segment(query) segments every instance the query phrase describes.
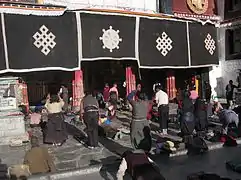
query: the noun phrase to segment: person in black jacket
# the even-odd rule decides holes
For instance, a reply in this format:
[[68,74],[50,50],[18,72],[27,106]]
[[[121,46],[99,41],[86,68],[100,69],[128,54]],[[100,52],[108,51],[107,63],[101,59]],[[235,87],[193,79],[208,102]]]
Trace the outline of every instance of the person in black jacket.
[[81,115],[83,115],[83,119],[85,124],[86,124],[88,137],[88,147],[91,149],[98,147],[98,129],[99,111],[99,107],[98,102],[95,97],[93,97],[92,93],[89,91],[85,93],[85,97],[83,99],[81,103]]
[[187,90],[185,93],[184,91],[184,95],[182,103],[181,116],[181,121],[180,123],[182,136],[183,136],[184,143],[187,145],[191,143],[192,139],[192,135],[195,128],[194,108],[194,105],[191,99],[189,98],[190,94]]
[[195,103],[194,106],[195,107],[194,114],[196,122],[195,128],[197,132],[199,135],[204,134],[202,135],[206,134],[204,133],[208,128],[208,121],[207,117],[208,119],[207,110],[207,104],[205,104],[205,102],[199,98],[198,98]]

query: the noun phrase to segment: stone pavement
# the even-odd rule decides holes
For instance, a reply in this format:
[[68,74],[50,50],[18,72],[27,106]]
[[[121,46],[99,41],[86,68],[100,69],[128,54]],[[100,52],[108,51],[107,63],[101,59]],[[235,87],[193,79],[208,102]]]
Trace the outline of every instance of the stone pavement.
[[[42,133],[40,128],[31,128],[32,135],[39,137],[40,145],[48,148],[49,151],[53,157],[56,167],[58,171],[74,169],[88,167],[92,165],[103,164],[108,164],[120,159],[120,155],[124,152],[129,148],[121,145],[117,142],[111,139],[105,138],[100,138],[99,148],[94,150],[88,149],[82,141],[80,142],[76,140],[73,136],[69,135],[68,139],[61,147],[57,147],[52,145],[42,144],[43,140]],[[9,166],[16,164],[21,164],[23,161],[26,150],[27,152],[30,148],[30,143],[26,143],[20,147],[12,147],[5,145],[0,146],[0,158],[3,164],[7,164]],[[83,126],[77,130],[80,136],[84,138]],[[124,137],[123,142],[129,141],[129,138]],[[125,145],[130,147],[130,142]]]
[[[47,147],[54,158],[54,161],[58,170],[63,171],[81,168],[88,167],[94,167],[94,165],[104,164],[112,164],[112,163],[120,160],[120,155],[127,150],[131,148],[130,138],[128,134],[121,139],[115,140],[108,138],[100,138],[100,147],[96,150],[90,150],[84,146],[84,144],[79,142],[70,135],[69,138],[61,147],[55,147],[51,145],[47,145],[43,144],[42,145]],[[30,148],[29,143],[21,147],[0,146],[0,159],[2,159],[2,162],[8,165],[21,164],[23,160],[25,152]],[[113,121],[112,126],[129,128],[130,124],[131,112],[117,112],[117,119]],[[181,142],[181,138],[177,135],[179,131],[175,124],[171,124],[169,131],[170,136],[172,140]],[[155,143],[158,137],[156,132],[159,126],[157,123],[153,122],[151,124],[153,139],[153,148],[154,150],[156,145]],[[42,134],[39,128],[33,128],[33,135],[38,136],[41,142]],[[180,148],[178,153],[171,155],[172,156],[184,155],[186,152],[181,143]],[[210,149],[222,148],[222,142],[217,144],[209,144]],[[84,126],[81,126],[78,133],[83,135]],[[172,109],[170,107],[172,115],[175,115],[175,105]]]
[[[93,150],[88,149],[84,144],[80,143],[75,139],[70,135],[69,138],[61,147],[56,147],[52,145],[41,144],[41,146],[46,146],[53,157],[57,170],[61,171],[62,170],[67,170],[85,167],[90,165],[103,164],[108,163],[112,158],[112,162],[119,158],[117,155],[101,145],[101,147],[97,149]],[[24,158],[25,152],[30,149],[30,144],[28,143],[23,146],[19,147],[11,147],[6,145],[4,146],[0,146],[0,158],[3,164],[10,166],[14,164],[21,164]],[[42,135],[40,135],[41,132],[35,128],[34,129],[33,135],[37,136],[41,140]],[[106,143],[106,145],[110,144],[109,146],[114,146],[107,141],[99,140]]]
[[[233,180],[241,180],[241,175],[230,170],[225,167],[225,162],[235,159],[241,159],[239,155],[241,150],[241,147],[235,147],[233,148],[225,148],[217,150],[211,151],[205,154],[196,156],[183,156],[172,158],[162,158],[164,157],[158,159],[152,158],[159,167],[162,174],[166,180],[186,180],[188,175],[199,172],[203,171],[207,173],[215,173],[223,177],[227,177]],[[79,175],[68,177],[69,180],[78,180],[82,179],[87,180],[116,180],[116,175],[118,168],[119,164],[112,164],[114,165],[102,167],[99,171],[83,175]],[[132,180],[126,176],[123,180]],[[66,178],[59,178],[60,180],[64,180]]]

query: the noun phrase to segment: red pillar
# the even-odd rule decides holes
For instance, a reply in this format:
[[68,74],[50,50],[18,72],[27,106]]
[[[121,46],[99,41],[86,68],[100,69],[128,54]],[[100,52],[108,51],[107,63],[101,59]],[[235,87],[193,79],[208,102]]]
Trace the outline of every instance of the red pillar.
[[127,67],[126,70],[126,95],[127,95],[131,92],[136,89],[136,77],[134,73],[133,74],[132,69],[131,67]]
[[82,70],[76,70],[74,76],[74,80],[72,81],[73,91],[73,110],[75,111],[79,111],[80,109],[80,103],[84,95],[83,78],[83,74]]
[[176,91],[175,78],[174,73],[173,71],[169,71],[167,74],[167,82],[166,80],[167,86],[167,93],[169,97],[169,99],[174,99],[176,96]]
[[27,85],[23,80],[22,82],[18,82],[18,85],[21,90],[22,96],[22,100],[21,101],[23,102],[21,102],[25,107],[26,105],[26,110],[28,114],[29,110],[29,106],[28,95]]
[[126,96],[129,96],[127,95],[131,92],[130,89],[130,85],[131,73],[130,72],[131,68],[129,67],[127,67],[126,70]]

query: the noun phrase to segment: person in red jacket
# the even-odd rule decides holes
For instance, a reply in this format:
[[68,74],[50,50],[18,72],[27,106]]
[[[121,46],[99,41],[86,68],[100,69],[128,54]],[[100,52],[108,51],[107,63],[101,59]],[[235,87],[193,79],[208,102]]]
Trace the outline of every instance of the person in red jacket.
[[106,83],[104,88],[103,93],[104,101],[107,102],[108,102],[110,93],[109,94],[110,88],[108,84],[109,83]]

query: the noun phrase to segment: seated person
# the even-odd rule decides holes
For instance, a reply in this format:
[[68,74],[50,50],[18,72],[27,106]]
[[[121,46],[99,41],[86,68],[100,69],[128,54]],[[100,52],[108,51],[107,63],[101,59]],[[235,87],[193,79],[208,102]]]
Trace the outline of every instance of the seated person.
[[234,124],[238,129],[239,123],[239,118],[237,114],[232,110],[223,109],[221,105],[219,104],[221,103],[218,103],[214,105],[214,112],[217,113],[218,116],[221,123],[222,123],[223,133],[223,134],[227,134],[228,132],[228,128],[230,124]]
[[139,179],[146,180],[165,180],[159,171],[159,170],[160,169],[155,166],[153,161],[147,156],[143,150],[139,149],[133,152],[129,151],[127,151],[123,154],[123,158],[118,170],[117,175],[117,180],[123,180],[126,170],[130,176],[135,180]]
[[33,127],[38,126],[40,124],[41,120],[41,116],[40,111],[42,111],[38,108],[35,108],[34,112],[30,114],[30,126]]
[[31,174],[37,174],[41,173],[54,172],[56,171],[55,166],[53,160],[49,154],[47,148],[39,146],[38,138],[34,136],[31,139],[31,149],[27,152],[26,152],[24,160],[24,164],[28,165],[30,170]]
[[146,126],[143,128],[143,130],[144,138],[141,140],[137,148],[137,149],[141,149],[145,151],[147,153],[149,153],[151,149],[152,145],[152,140],[150,127]]

